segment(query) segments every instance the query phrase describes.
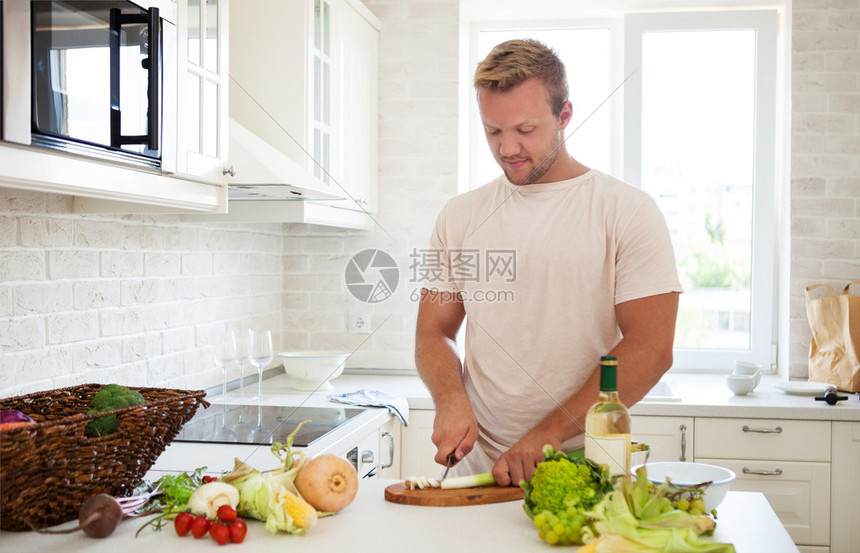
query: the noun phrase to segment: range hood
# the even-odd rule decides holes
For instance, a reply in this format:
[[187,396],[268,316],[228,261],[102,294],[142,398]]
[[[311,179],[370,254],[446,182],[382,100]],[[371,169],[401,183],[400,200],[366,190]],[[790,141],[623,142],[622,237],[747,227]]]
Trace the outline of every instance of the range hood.
[[232,118],[229,120],[229,157],[227,165],[235,172],[229,177],[228,196],[229,201],[256,200],[292,200],[296,201],[317,200],[346,200],[345,196],[336,194],[327,186],[287,156],[243,126]]

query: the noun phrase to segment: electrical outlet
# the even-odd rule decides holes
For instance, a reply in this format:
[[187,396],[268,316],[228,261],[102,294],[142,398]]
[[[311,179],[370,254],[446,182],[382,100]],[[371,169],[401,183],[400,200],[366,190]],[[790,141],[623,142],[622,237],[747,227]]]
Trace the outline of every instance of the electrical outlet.
[[369,334],[371,332],[370,321],[370,313],[351,313],[349,316],[349,332]]

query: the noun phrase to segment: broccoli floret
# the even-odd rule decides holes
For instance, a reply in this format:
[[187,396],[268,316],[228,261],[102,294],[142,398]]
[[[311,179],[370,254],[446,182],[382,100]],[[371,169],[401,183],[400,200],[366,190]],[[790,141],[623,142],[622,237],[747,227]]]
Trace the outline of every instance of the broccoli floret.
[[544,447],[545,460],[537,465],[535,472],[530,481],[520,483],[526,493],[524,507],[528,515],[533,519],[536,514],[546,511],[553,513],[559,513],[571,508],[580,511],[588,510],[600,501],[604,494],[613,489],[606,471],[591,461],[583,457],[556,451],[548,445]]
[[[147,403],[145,398],[138,392],[117,384],[106,384],[93,396],[87,414],[109,411],[114,409]],[[85,435],[92,437],[103,436],[115,432],[119,426],[119,420],[116,414],[90,420],[85,427]]]

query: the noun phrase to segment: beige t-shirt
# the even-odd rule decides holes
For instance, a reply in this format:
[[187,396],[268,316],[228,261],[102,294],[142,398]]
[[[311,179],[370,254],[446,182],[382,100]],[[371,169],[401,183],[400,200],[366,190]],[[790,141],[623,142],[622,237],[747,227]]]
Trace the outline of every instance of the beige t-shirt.
[[[480,427],[480,435],[474,451],[456,466],[458,475],[489,471],[497,458],[558,405],[574,394],[597,366],[600,359],[622,339],[615,317],[615,305],[629,300],[681,290],[666,222],[653,199],[645,192],[592,169],[580,177],[560,182],[515,186],[502,176],[482,187],[449,200],[438,217],[430,247],[440,255],[438,271],[428,271],[422,287],[462,295],[466,313],[464,382]],[[564,443],[566,451],[583,446],[581,434]],[[620,368],[619,378],[635,368]]]

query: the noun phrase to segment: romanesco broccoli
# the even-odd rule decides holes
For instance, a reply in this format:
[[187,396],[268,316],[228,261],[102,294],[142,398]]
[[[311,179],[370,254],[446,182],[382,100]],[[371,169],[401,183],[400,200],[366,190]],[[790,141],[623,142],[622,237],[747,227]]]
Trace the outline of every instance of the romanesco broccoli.
[[601,500],[604,494],[613,489],[608,473],[590,460],[583,457],[554,450],[551,446],[547,445],[543,449],[545,460],[537,465],[535,472],[530,482],[521,482],[520,486],[525,490],[525,498],[524,509],[531,519],[540,513],[546,511],[556,514],[571,508],[580,511],[589,510]]
[[[138,392],[117,384],[106,384],[93,396],[87,414],[108,411],[115,409],[146,403],[145,398]],[[115,414],[95,419],[89,421],[85,427],[85,434],[90,437],[103,436],[115,432],[119,426],[119,419]]]

